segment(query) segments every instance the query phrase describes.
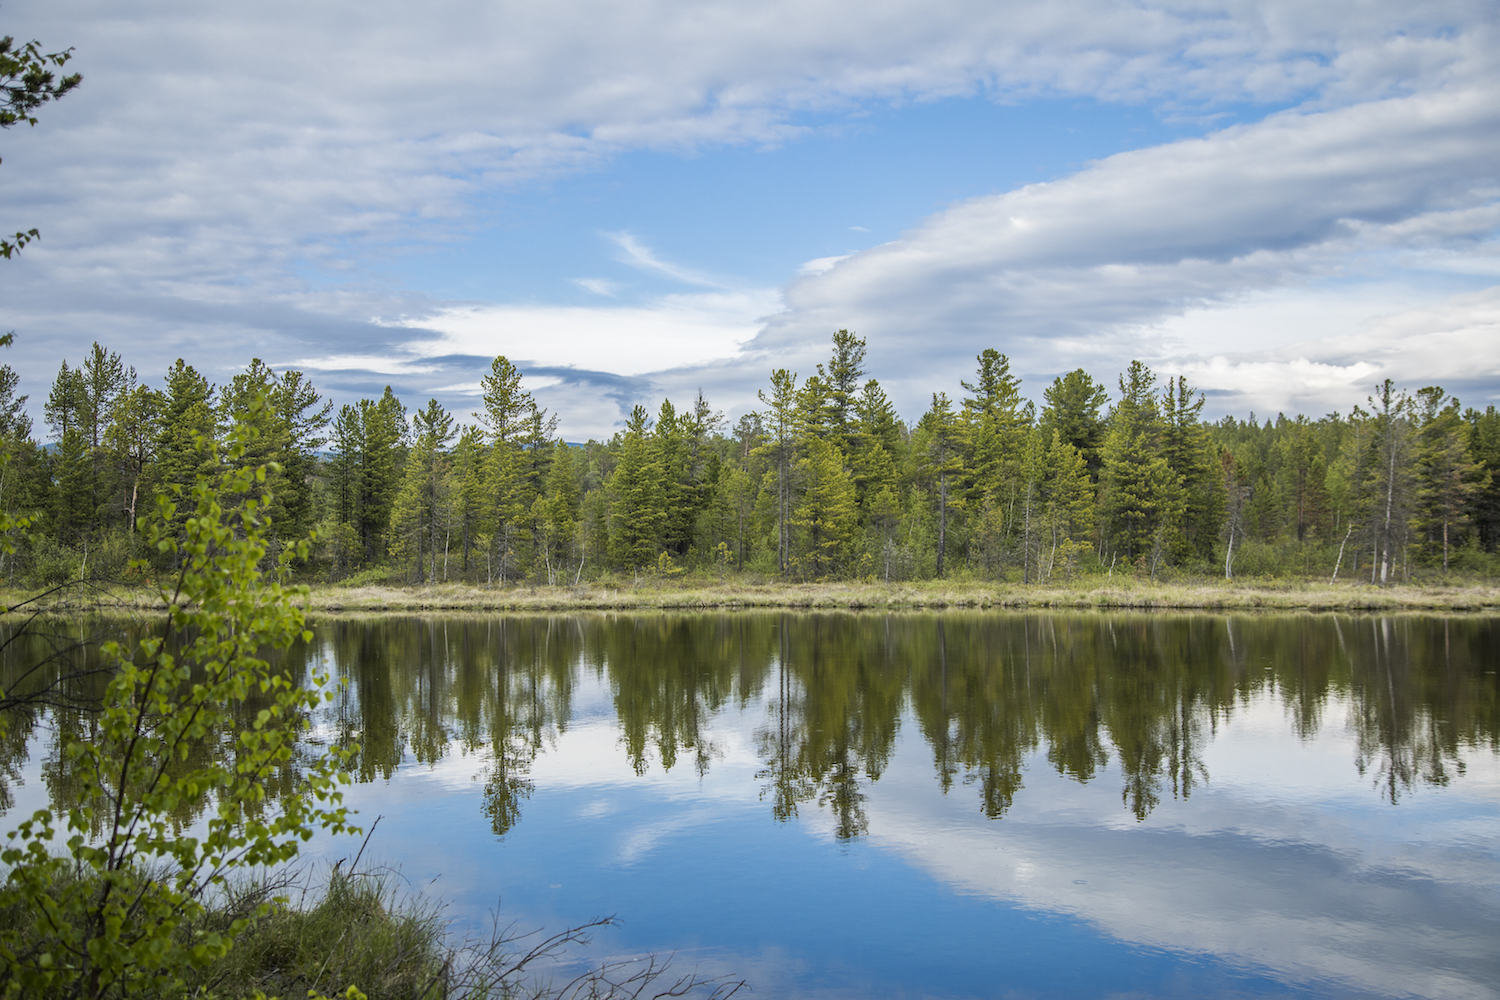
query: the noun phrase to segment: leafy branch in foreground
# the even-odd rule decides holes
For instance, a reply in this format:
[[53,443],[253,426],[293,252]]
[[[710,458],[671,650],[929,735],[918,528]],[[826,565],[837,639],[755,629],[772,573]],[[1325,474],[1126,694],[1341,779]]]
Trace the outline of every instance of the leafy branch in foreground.
[[[71,59],[72,49],[54,53],[44,53],[36,40],[18,46],[12,36],[0,37],[0,129],[23,123],[34,126],[37,122],[34,112],[44,104],[62,97],[81,83],[81,74],[75,73],[58,78],[52,69],[60,69]],[[39,230],[33,228],[27,231],[15,233],[13,239],[0,239],[0,257],[9,258],[31,241],[39,237]]]
[[[294,598],[306,589],[282,584],[292,559],[306,552],[307,542],[283,550],[273,572],[266,573],[265,466],[237,467],[255,434],[241,423],[218,462],[204,439],[198,445],[213,473],[200,474],[186,498],[186,518],[179,519],[178,503],[164,496],[140,527],[159,558],[177,569],[155,585],[168,611],[161,633],[127,648],[111,641],[101,651],[114,672],[88,736],[69,739],[62,754],[72,777],[72,802],[37,811],[11,834],[0,858],[9,870],[0,892],[0,989],[8,995],[94,998],[140,992],[181,992],[185,972],[221,959],[255,916],[249,913],[219,930],[204,930],[201,917],[237,869],[288,862],[318,826],[338,833],[350,829],[337,785],[346,781],[338,754],[326,754],[297,769],[293,747],[310,711],[324,700],[325,676],[301,686],[261,655],[310,638]],[[265,800],[268,784],[286,789],[273,806]]]

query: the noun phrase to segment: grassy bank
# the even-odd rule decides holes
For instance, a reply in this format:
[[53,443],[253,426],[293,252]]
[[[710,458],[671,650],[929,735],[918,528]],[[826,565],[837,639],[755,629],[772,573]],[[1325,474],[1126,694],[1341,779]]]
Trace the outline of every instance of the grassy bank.
[[[1381,588],[1355,582],[1218,581],[1158,582],[1128,578],[1088,577],[1070,585],[1035,585],[940,581],[889,584],[850,582],[828,583],[696,579],[613,581],[570,587],[445,584],[416,587],[313,584],[308,609],[317,614],[454,611],[496,612],[794,609],[900,610],[957,608],[1034,609],[1368,610],[1475,611],[1500,610],[1500,586],[1485,581],[1451,585],[1399,585]],[[70,590],[44,599],[47,609],[58,612],[90,610],[147,611],[153,604],[146,592],[114,587]],[[12,593],[0,595],[10,605],[30,596]]]
[[[153,1000],[187,996],[229,1000],[257,995],[288,1000],[315,995],[343,998],[346,987],[354,985],[370,1000],[636,1000],[643,996],[679,996],[727,1000],[744,984],[727,978],[711,978],[675,968],[668,956],[644,955],[589,965],[577,953],[596,933],[615,926],[615,918],[602,918],[556,931],[497,925],[486,938],[454,938],[440,905],[417,895],[402,900],[392,888],[399,881],[388,869],[379,874],[346,874],[337,868],[315,883],[295,872],[228,891],[212,902],[202,917],[178,927],[177,933],[184,941],[226,931],[238,920],[246,923],[226,955],[203,964],[173,970],[183,988],[158,990],[139,978],[119,994]],[[0,907],[0,931],[16,932],[19,949],[58,947],[28,914]],[[54,990],[35,994],[38,1000],[73,997],[79,980],[62,975]]]

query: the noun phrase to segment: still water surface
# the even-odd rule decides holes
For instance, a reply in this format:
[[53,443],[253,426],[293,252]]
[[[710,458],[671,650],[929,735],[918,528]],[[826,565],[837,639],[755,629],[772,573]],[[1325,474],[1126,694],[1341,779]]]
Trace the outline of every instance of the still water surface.
[[[709,974],[734,973],[764,997],[1500,997],[1500,619],[1455,617],[953,614],[934,615],[772,614],[393,618],[326,622],[296,658],[301,670],[321,664],[347,683],[313,731],[319,740],[360,744],[348,801],[366,824],[382,816],[368,852],[398,867],[412,885],[446,901],[456,928],[486,928],[495,909],[524,926],[558,927],[613,913],[625,923],[598,936],[592,958],[666,951]],[[45,735],[38,734],[15,803],[44,794]],[[359,844],[325,838],[310,845],[314,857],[348,857]]]

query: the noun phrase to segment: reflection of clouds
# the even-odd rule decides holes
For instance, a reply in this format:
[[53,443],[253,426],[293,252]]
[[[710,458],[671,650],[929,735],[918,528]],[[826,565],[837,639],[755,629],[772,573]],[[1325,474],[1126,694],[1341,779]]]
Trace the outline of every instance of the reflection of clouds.
[[1286,727],[1268,725],[1281,710],[1272,697],[1262,695],[1221,727],[1206,756],[1212,784],[1194,794],[1192,808],[1164,806],[1140,825],[1121,810],[1113,779],[1104,775],[1084,787],[1058,776],[1036,755],[1026,773],[1031,792],[1002,823],[988,822],[965,792],[934,797],[930,760],[908,742],[885,778],[871,789],[871,840],[896,851],[955,890],[1087,920],[1123,942],[1216,956],[1295,980],[1342,984],[1387,995],[1491,997],[1500,974],[1494,943],[1500,936],[1500,875],[1495,864],[1497,805],[1494,760],[1481,763],[1478,785],[1431,793],[1443,822],[1383,803],[1373,795],[1349,796],[1353,739],[1333,725],[1307,743],[1288,743]]

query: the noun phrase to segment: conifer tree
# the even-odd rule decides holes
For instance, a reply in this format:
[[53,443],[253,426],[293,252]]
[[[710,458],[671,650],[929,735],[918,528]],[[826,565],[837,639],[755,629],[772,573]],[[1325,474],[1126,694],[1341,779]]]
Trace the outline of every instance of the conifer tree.
[[798,461],[799,477],[804,486],[791,520],[799,534],[800,564],[810,578],[821,579],[838,572],[846,558],[848,547],[856,526],[858,514],[852,481],[844,469],[842,459],[832,440],[812,436],[806,443],[804,456]]
[[1274,460],[1277,470],[1275,483],[1279,501],[1285,512],[1284,521],[1292,530],[1298,542],[1308,541],[1309,534],[1322,526],[1328,510],[1328,472],[1322,443],[1305,417],[1299,415],[1295,420],[1285,422],[1275,448]]
[[68,430],[78,426],[87,403],[82,373],[69,367],[64,359],[44,405],[44,419],[51,429],[53,436],[59,440]]
[[1060,568],[1070,578],[1076,573],[1078,554],[1088,548],[1094,526],[1095,494],[1082,453],[1071,443],[1062,439],[1060,430],[1054,426],[1046,455],[1046,473],[1042,491],[1045,508],[1045,526],[1050,550],[1046,558],[1047,576]]
[[766,440],[754,453],[770,459],[771,467],[766,474],[770,479],[773,502],[772,514],[775,530],[778,572],[787,573],[791,547],[790,523],[793,506],[793,468],[795,444],[798,434],[799,397],[796,374],[784,368],[772,372],[770,396],[762,389],[757,395],[768,408],[764,416]]
[[1097,481],[1102,464],[1102,449],[1106,430],[1101,414],[1108,397],[1106,389],[1095,382],[1091,375],[1080,368],[1058,377],[1044,391],[1045,405],[1041,415],[1044,437],[1050,440],[1051,432],[1056,429],[1064,441],[1074,446],[1083,454],[1092,478]]
[[1472,407],[1465,412],[1465,421],[1470,429],[1469,435],[1472,455],[1481,468],[1470,503],[1469,514],[1474,524],[1481,549],[1486,552],[1494,552],[1500,545],[1500,410],[1490,404],[1483,413]]
[[180,357],[168,371],[156,450],[157,456],[155,482],[157,489],[176,494],[191,488],[200,473],[208,474],[215,465],[214,451],[200,452],[195,443],[197,436],[212,440],[217,436],[217,423],[213,410],[213,389],[205,378]]
[[50,526],[53,537],[63,545],[81,547],[87,552],[94,511],[91,501],[92,461],[87,440],[82,429],[75,424],[65,431],[52,458],[53,499]]
[[1362,491],[1372,556],[1372,583],[1389,584],[1406,544],[1413,497],[1413,473],[1410,460],[1412,441],[1411,413],[1412,401],[1404,391],[1397,390],[1392,380],[1386,379],[1376,388],[1380,396],[1369,399],[1374,411],[1369,459],[1366,464]]
[[573,448],[559,439],[554,446],[554,456],[550,465],[545,493],[536,500],[540,507],[537,512],[543,533],[541,553],[549,584],[567,579],[567,563],[572,556],[580,512],[579,493]]
[[530,513],[523,485],[522,435],[534,405],[529,393],[521,388],[522,373],[503,355],[493,359],[490,374],[481,379],[483,410],[481,419],[490,436],[493,452],[491,471],[492,481],[494,566],[503,582],[510,576],[516,565],[516,526]]
[[1026,451],[1032,419],[1030,404],[1024,403],[1019,393],[1020,379],[1011,374],[1009,358],[993,349],[986,349],[976,358],[978,365],[975,382],[960,382],[969,395],[962,403],[967,481],[963,489],[968,508],[980,514],[977,537],[981,544],[981,556],[988,565],[997,561],[997,551],[1013,532],[1012,517],[1023,508],[1022,500],[1034,503],[1035,495],[1022,495],[1035,488],[1036,477],[1026,475]]
[[1223,524],[1224,502],[1219,466],[1208,433],[1199,418],[1206,399],[1188,386],[1183,376],[1168,379],[1162,398],[1161,453],[1179,484],[1179,516],[1171,527],[1173,556],[1180,561],[1196,555],[1206,560],[1212,558],[1214,542],[1218,539]]
[[1416,447],[1416,530],[1421,534],[1428,550],[1440,551],[1443,572],[1448,573],[1452,546],[1467,523],[1468,506],[1483,476],[1482,466],[1471,457],[1470,427],[1461,419],[1458,399],[1447,397],[1441,387],[1427,387],[1418,391],[1419,424]]
[[518,473],[513,483],[511,506],[515,513],[514,543],[517,550],[517,567],[529,567],[536,570],[543,543],[543,526],[535,516],[537,500],[544,495],[554,451],[554,436],[559,420],[537,405],[529,396],[528,403],[517,442],[518,450],[516,466]]
[[1119,378],[1121,399],[1112,412],[1102,452],[1103,461],[1100,476],[1101,505],[1108,538],[1117,552],[1132,560],[1150,554],[1153,572],[1181,512],[1181,481],[1160,450],[1162,424],[1153,389],[1156,376],[1143,363],[1133,360],[1128,371]]
[[141,506],[142,493],[147,491],[161,431],[160,424],[164,399],[161,393],[143,384],[137,384],[120,398],[114,412],[114,418],[106,432],[105,443],[119,465],[122,491],[121,506],[125,515],[127,531],[134,533]]
[[464,426],[454,449],[452,459],[454,481],[453,513],[460,538],[461,554],[461,572],[467,577],[470,570],[469,560],[471,550],[484,530],[488,506],[487,488],[489,484],[490,452],[481,429],[474,426]]
[[619,461],[609,480],[611,500],[610,533],[611,556],[616,565],[637,571],[654,563],[658,549],[658,539],[663,519],[660,486],[662,476],[651,447],[649,419],[643,407],[637,405],[633,410],[621,439]]
[[456,434],[453,418],[434,398],[413,417],[412,445],[391,514],[393,554],[405,560],[413,560],[415,582],[435,583],[438,576],[438,549],[447,527],[448,469],[447,447]]
[[367,560],[373,560],[388,550],[393,501],[402,483],[406,455],[407,421],[405,408],[388,384],[378,400],[361,399],[359,424],[363,437],[359,451],[360,466],[358,472],[359,493],[355,509],[359,535]]
[[660,538],[662,546],[676,557],[685,557],[690,546],[697,515],[698,492],[694,478],[689,447],[690,419],[679,418],[670,400],[663,399],[651,439],[654,464],[661,477],[658,488],[663,507]]
[[932,407],[922,419],[922,427],[926,434],[925,470],[933,485],[933,497],[937,518],[936,576],[945,576],[945,560],[950,512],[963,502],[954,489],[962,480],[964,440],[963,429],[946,393],[935,393],[932,398]]
[[872,447],[864,452],[863,466],[864,490],[861,506],[864,521],[872,533],[883,579],[888,582],[890,578],[894,541],[894,533],[903,513],[900,500],[900,483],[894,459],[878,439]]
[[840,329],[833,336],[833,352],[824,375],[827,388],[827,414],[835,445],[846,463],[851,461],[858,447],[860,433],[858,403],[860,384],[866,373],[864,366],[867,342],[847,329]]

